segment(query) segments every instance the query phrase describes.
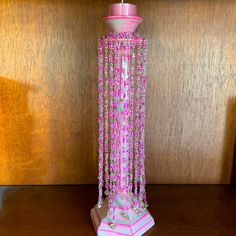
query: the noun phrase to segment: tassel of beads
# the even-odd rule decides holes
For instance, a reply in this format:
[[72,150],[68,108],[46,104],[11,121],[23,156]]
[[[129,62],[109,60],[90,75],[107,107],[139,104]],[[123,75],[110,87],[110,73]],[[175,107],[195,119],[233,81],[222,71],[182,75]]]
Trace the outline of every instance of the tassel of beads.
[[[99,147],[99,190],[98,207],[102,205],[103,187],[105,184],[105,195],[109,196],[108,205],[113,223],[115,219],[115,201],[117,196],[118,186],[120,186],[120,168],[119,161],[122,157],[122,153],[128,154],[127,164],[124,169],[125,180],[127,183],[127,192],[134,192],[136,199],[135,204],[146,204],[146,196],[145,187],[146,183],[145,176],[145,168],[144,164],[145,160],[145,145],[144,141],[145,137],[145,99],[147,74],[146,70],[147,58],[147,40],[134,33],[109,33],[108,36],[102,38],[99,43],[98,52],[98,111],[99,135],[98,139]],[[121,50],[127,53],[124,58],[127,68],[127,73],[125,76],[125,86],[121,88],[121,63]],[[121,114],[129,117],[127,126],[126,127],[121,126],[120,119]],[[128,90],[126,99],[121,98],[124,87]],[[121,139],[128,143],[127,149],[121,147]],[[124,131],[121,137],[121,127],[123,127]],[[125,107],[121,109],[122,103]],[[122,114],[120,110],[124,109]]]

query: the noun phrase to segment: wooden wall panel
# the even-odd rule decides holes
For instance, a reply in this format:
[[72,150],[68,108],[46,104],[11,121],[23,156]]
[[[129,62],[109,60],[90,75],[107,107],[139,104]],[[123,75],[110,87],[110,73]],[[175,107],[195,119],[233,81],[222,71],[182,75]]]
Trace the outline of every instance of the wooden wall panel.
[[[97,172],[97,102],[97,67],[96,56],[97,39],[107,31],[101,18],[107,13],[108,4],[116,1],[92,0],[68,1],[64,0],[52,1],[6,0],[0,2],[0,168],[0,184],[56,184],[95,183]],[[236,125],[236,1],[215,1],[207,0],[173,1],[142,0],[134,2],[139,6],[139,12],[145,19],[138,31],[149,39],[149,78],[147,100],[146,153],[147,158],[146,165],[148,183],[229,183],[231,178]]]

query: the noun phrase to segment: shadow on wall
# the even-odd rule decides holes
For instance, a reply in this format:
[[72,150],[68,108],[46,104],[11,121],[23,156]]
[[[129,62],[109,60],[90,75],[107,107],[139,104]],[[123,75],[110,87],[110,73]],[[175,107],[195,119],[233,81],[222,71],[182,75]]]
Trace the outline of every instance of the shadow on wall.
[[228,106],[227,110],[225,134],[225,140],[223,152],[223,162],[220,182],[223,183],[236,183],[236,98],[230,98],[228,102]]
[[25,176],[27,176],[27,169],[28,169],[27,165],[30,161],[31,147],[31,137],[33,121],[33,117],[29,110],[28,105],[28,96],[29,90],[32,90],[32,88],[22,83],[8,78],[0,77],[0,164],[1,168],[0,175],[0,184],[19,184],[24,181]]

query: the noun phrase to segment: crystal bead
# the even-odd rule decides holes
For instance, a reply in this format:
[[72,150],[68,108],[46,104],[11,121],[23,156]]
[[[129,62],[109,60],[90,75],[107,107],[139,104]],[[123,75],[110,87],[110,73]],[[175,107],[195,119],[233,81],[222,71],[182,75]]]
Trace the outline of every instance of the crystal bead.
[[114,223],[110,223],[109,225],[112,230],[115,230],[116,229],[116,225]]
[[126,212],[122,212],[121,215],[121,216],[127,220],[129,220],[129,217],[127,213]]
[[102,206],[102,202],[100,202],[97,204],[97,208],[101,208]]

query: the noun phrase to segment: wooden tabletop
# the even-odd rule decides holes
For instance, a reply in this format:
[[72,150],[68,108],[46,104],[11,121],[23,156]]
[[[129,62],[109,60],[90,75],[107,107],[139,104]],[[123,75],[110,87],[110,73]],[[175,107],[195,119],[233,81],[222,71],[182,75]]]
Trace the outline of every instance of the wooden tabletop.
[[[63,235],[70,236],[96,236],[89,216],[91,208],[96,204],[97,196],[97,187],[93,185],[87,185],[75,186],[27,186],[10,188],[5,191],[2,202],[2,212],[0,222],[0,236],[9,236],[13,235],[22,236],[48,235],[57,236]],[[156,226],[144,235],[151,236],[232,236],[236,235],[236,187],[230,186],[188,186],[152,185],[147,188],[149,200],[149,209],[156,221]]]

